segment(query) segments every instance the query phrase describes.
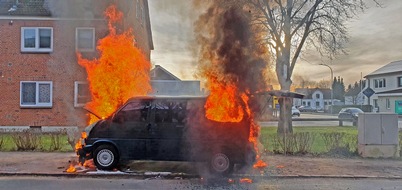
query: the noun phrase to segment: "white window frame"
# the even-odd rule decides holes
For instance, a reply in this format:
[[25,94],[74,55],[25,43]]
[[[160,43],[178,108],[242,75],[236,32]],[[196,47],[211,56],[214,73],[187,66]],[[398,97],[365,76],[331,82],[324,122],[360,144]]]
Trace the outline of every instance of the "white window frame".
[[[77,27],[76,30],[76,37],[75,37],[76,50],[83,52],[94,52],[95,50],[95,28],[93,27]],[[92,48],[82,48],[78,47],[79,35],[78,36],[79,30],[92,30],[92,43],[91,41]]]
[[79,90],[78,86],[82,84],[84,84],[88,85],[88,83],[83,81],[75,81],[74,84],[74,107],[81,107],[85,106],[86,103],[80,103],[78,102],[78,98],[80,98],[79,95],[78,90]]
[[[52,81],[20,81],[20,107],[23,108],[50,108],[52,107],[53,97],[53,93],[52,95],[53,90],[53,86]],[[23,100],[23,94],[22,90],[23,83],[35,83],[36,85],[35,99],[35,103],[33,104],[26,104],[22,102]],[[49,84],[50,86],[50,102],[46,103],[40,103],[38,93],[39,95],[39,85],[42,84]]]
[[[21,27],[21,52],[35,52],[44,53],[48,53],[53,51],[53,27]],[[50,48],[40,48],[39,45],[39,29],[50,29],[51,33],[50,40]],[[25,42],[24,31],[27,29],[34,29],[35,31],[35,47],[33,48],[26,48],[25,46]]]
[[385,88],[386,86],[386,79],[384,78],[380,78],[382,79],[374,79],[374,88]]

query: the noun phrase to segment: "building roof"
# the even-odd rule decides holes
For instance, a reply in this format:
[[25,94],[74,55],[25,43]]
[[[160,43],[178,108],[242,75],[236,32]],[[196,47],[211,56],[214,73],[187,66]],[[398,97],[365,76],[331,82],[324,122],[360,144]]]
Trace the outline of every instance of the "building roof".
[[304,99],[313,99],[312,95],[313,95],[314,92],[319,91],[323,93],[323,99],[331,99],[331,89],[317,88],[297,88],[294,90],[298,93],[305,94]]
[[402,60],[398,60],[400,61],[395,61],[388,64],[367,75],[366,74],[365,78],[372,76],[378,75],[391,73],[402,72]]
[[26,1],[6,0],[0,0],[0,15],[5,15],[10,16],[8,15],[23,16],[51,16],[51,13],[47,8],[45,0],[34,0]]
[[154,68],[150,71],[151,75],[151,80],[176,80],[181,81],[180,79],[171,73],[161,66],[159,65],[155,65],[155,68]]

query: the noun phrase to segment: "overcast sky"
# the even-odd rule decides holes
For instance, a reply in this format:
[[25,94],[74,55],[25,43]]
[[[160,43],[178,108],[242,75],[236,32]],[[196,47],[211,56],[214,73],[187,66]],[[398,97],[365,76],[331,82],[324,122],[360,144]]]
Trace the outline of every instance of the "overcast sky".
[[[362,72],[363,77],[381,67],[393,61],[402,60],[402,0],[378,0],[383,4],[383,8],[372,6],[357,18],[347,24],[349,31],[350,41],[347,45],[348,54],[339,56],[334,60],[330,61],[313,54],[305,55],[306,60],[299,60],[295,68],[294,74],[301,75],[309,79],[318,81],[330,79],[330,72],[328,68],[317,64],[323,63],[331,66],[335,76],[339,76],[343,77],[346,84],[349,84],[359,80]],[[153,64],[157,64],[162,66],[183,80],[192,80],[197,59],[191,51],[191,47],[194,43],[194,36],[192,27],[200,11],[192,9],[190,0],[149,0],[151,22],[155,49],[151,52],[151,59]]]

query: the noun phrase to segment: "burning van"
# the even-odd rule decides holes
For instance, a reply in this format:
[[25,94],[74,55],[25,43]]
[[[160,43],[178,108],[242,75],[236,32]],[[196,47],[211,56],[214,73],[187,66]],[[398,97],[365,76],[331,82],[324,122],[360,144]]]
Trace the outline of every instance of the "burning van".
[[223,175],[231,173],[235,164],[250,165],[255,161],[255,153],[253,144],[249,142],[250,126],[250,118],[246,117],[241,122],[218,122],[207,119],[204,106],[206,101],[206,97],[158,97],[148,96],[131,98],[113,114],[109,117],[98,121],[85,128],[86,138],[82,139],[81,146],[77,152],[81,161],[92,158],[98,169],[107,170],[114,169],[121,160],[145,160],[168,161],[186,161],[207,162],[211,173]]

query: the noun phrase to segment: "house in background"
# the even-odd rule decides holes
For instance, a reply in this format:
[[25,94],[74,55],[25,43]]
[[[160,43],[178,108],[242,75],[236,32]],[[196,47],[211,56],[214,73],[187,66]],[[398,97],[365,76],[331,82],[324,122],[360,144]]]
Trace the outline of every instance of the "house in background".
[[293,101],[293,105],[297,107],[301,106],[310,107],[314,110],[326,110],[329,105],[332,105],[332,101],[334,105],[342,103],[340,102],[342,101],[335,99],[334,98],[331,102],[331,89],[315,88],[297,88],[296,87],[295,92],[300,93],[305,95],[303,99],[294,99]]
[[366,78],[368,83],[367,88],[363,89],[364,90],[371,89],[375,92],[370,98],[366,98],[365,104],[372,105],[375,112],[386,112],[397,113],[402,114],[402,60],[392,62],[380,68],[364,77]]
[[345,105],[364,105],[367,98],[363,93],[362,89],[364,89],[366,81],[360,81],[361,83],[356,86],[353,89],[353,87],[346,92],[344,96],[345,100]]
[[178,96],[182,95],[195,96],[205,95],[203,91],[201,91],[200,81],[196,80],[182,80],[177,77],[168,71],[160,65],[156,65],[151,71],[151,83],[153,92],[149,95],[161,95]]
[[2,92],[0,99],[1,103],[0,114],[0,126],[35,126],[82,127],[86,125],[86,112],[81,108],[88,100],[88,88],[86,82],[86,70],[77,64],[76,51],[82,52],[84,58],[91,59],[98,56],[96,49],[96,44],[98,40],[106,36],[108,32],[107,22],[104,18],[103,12],[109,5],[114,4],[124,13],[123,21],[117,26],[118,33],[133,27],[133,32],[136,38],[134,43],[143,51],[146,57],[150,60],[150,53],[153,48],[152,38],[147,0],[70,0],[66,1],[54,0],[36,0],[32,1],[0,0],[0,81]]

